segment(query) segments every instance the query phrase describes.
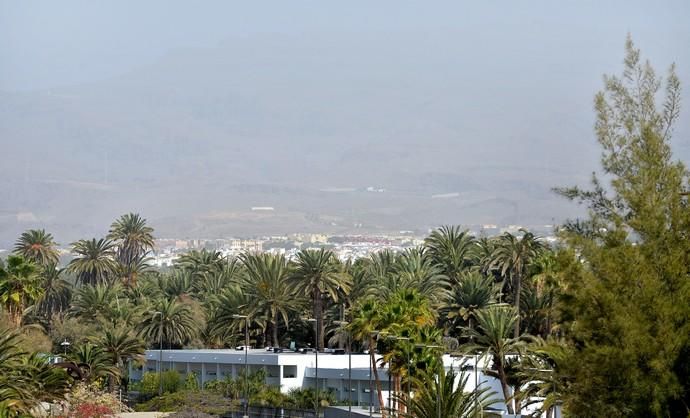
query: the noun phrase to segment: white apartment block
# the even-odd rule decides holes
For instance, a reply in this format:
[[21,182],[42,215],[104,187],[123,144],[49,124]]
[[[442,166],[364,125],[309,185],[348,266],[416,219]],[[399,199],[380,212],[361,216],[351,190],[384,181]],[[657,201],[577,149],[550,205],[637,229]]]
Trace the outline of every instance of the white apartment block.
[[[135,381],[140,380],[144,372],[158,372],[160,366],[162,371],[177,370],[184,378],[189,373],[195,373],[201,388],[209,381],[228,377],[239,378],[246,366],[250,374],[260,370],[266,371],[266,384],[280,387],[281,391],[286,392],[293,388],[315,388],[318,362],[318,382],[319,390],[333,392],[338,401],[345,402],[351,399],[353,406],[367,406],[371,404],[376,408],[380,407],[370,366],[370,355],[357,353],[348,354],[318,353],[310,352],[304,353],[287,351],[275,353],[261,349],[250,349],[246,354],[243,350],[223,349],[203,349],[199,350],[147,350],[145,364],[139,368],[130,367],[130,378]],[[443,360],[446,369],[452,367],[458,371],[464,370],[469,376],[464,390],[471,391],[477,386],[489,388],[501,402],[493,406],[504,413],[506,410],[499,381],[483,373],[489,364],[489,360],[470,357],[453,357],[444,354]],[[386,368],[379,368],[378,372],[383,390],[384,408],[388,404],[390,396],[389,376]],[[479,367],[475,368],[475,361]]]

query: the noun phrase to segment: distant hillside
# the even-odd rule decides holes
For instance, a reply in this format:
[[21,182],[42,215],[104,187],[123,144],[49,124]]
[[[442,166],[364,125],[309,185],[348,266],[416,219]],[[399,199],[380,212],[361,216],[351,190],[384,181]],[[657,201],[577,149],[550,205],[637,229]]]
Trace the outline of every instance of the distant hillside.
[[[216,236],[285,231],[348,230],[361,223],[364,230],[427,228],[442,223],[549,223],[577,213],[576,208],[551,194],[551,186],[585,183],[599,156],[592,134],[591,98],[600,79],[583,73],[568,84],[544,68],[524,69],[484,54],[478,46],[457,40],[411,37],[365,42],[366,37],[335,35],[322,39],[270,36],[248,40],[239,38],[213,49],[177,50],[150,66],[104,82],[39,92],[0,93],[0,135],[4,157],[0,170],[0,243],[11,242],[21,230],[36,226],[48,227],[62,241],[104,233],[112,219],[127,211],[140,211],[163,236]],[[274,213],[251,213],[251,206],[274,206]],[[386,192],[366,192],[369,185]]]

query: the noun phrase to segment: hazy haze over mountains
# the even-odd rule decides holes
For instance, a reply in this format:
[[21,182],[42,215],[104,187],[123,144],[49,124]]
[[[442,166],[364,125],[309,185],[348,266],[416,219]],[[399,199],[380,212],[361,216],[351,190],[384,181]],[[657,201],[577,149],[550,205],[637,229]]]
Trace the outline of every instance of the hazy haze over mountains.
[[[206,237],[304,231],[377,231],[427,228],[443,223],[471,224],[484,223],[547,224],[578,213],[578,209],[549,192],[553,185],[585,184],[598,162],[599,151],[592,132],[592,97],[601,86],[602,73],[620,73],[624,40],[628,31],[661,75],[673,61],[684,84],[685,107],[674,138],[676,158],[690,158],[690,113],[687,109],[690,75],[690,2],[571,2],[471,3],[351,2],[334,5],[318,2],[199,2],[7,2],[0,4],[0,249],[29,227],[46,227],[62,242],[104,234],[113,218],[135,210],[147,217],[159,236]],[[273,206],[274,212],[251,212],[251,206]],[[386,192],[366,191],[369,186]]]

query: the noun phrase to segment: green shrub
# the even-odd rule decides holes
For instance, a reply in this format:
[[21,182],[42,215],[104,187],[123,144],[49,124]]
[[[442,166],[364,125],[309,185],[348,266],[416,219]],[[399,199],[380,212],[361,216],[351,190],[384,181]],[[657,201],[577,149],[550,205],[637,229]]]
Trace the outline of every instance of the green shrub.
[[260,370],[249,375],[245,386],[245,381],[243,371],[234,379],[230,376],[226,376],[223,380],[213,380],[205,383],[204,389],[216,392],[232,399],[240,399],[244,398],[245,387],[247,390],[250,400],[254,398],[268,387],[265,383],[266,371]]
[[216,416],[193,410],[185,410],[183,411],[176,412],[167,416],[167,418],[215,418]]
[[[142,394],[153,395],[158,394],[159,388],[159,378],[157,372],[147,372],[144,373],[140,383],[136,385]],[[170,370],[172,371],[166,371],[162,373],[163,391],[165,393],[173,393],[179,390],[181,385],[181,381],[180,374],[176,371]]]
[[253,394],[250,398],[250,405],[266,407],[291,407],[292,401],[288,395],[282,393],[278,387],[270,386],[264,386],[261,390]]
[[177,411],[194,412],[201,412],[206,414],[221,415],[239,407],[239,402],[226,398],[219,394],[208,391],[196,391],[183,390],[173,393],[168,393],[137,405],[134,410],[145,412],[146,411],[173,412]]
[[[96,385],[88,385],[85,383],[78,383],[73,387],[69,396],[66,410],[67,416],[102,416],[94,414],[97,411],[110,411],[111,415],[113,413],[130,412],[129,408],[121,402],[115,394],[100,390]],[[0,416],[3,416],[1,412]]]
[[199,384],[196,372],[192,372],[187,374],[184,384],[184,389],[187,390],[195,391],[199,390]]
[[242,379],[233,379],[229,376],[227,376],[222,380],[212,380],[205,383],[204,389],[208,390],[232,399],[240,399],[243,395],[243,389],[244,387]]
[[[310,409],[314,408],[315,392],[313,388],[295,388],[290,390],[288,394],[290,406],[300,409]],[[319,399],[321,407],[327,407],[336,403],[335,394],[331,391],[319,391]]]

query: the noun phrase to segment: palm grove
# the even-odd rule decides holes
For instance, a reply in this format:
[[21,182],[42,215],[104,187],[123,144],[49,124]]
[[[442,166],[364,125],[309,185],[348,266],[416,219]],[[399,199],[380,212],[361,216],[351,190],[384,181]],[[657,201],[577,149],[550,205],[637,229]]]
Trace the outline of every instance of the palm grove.
[[[0,336],[0,409],[8,416],[26,414],[39,402],[64,399],[76,379],[114,390],[123,382],[128,361],[139,361],[145,348],[230,347],[243,341],[246,316],[253,346],[285,346],[293,340],[303,347],[319,336],[318,347],[345,346],[351,336],[354,350],[373,348],[382,356],[376,366],[389,366],[399,393],[409,386],[415,396],[400,395],[394,408],[413,417],[436,416],[439,399],[443,416],[471,416],[492,402],[487,392],[464,394],[453,387],[454,371],[444,372],[438,356],[444,352],[484,355],[491,359],[489,373],[499,379],[509,411],[518,413],[536,398],[542,401],[541,410],[549,414],[556,405],[572,416],[688,416],[690,401],[690,283],[688,276],[690,216],[687,199],[688,171],[682,163],[673,160],[669,144],[679,112],[680,85],[673,68],[662,81],[628,39],[622,76],[605,77],[604,90],[595,96],[596,136],[602,148],[602,174],[593,174],[591,189],[559,188],[556,192],[587,207],[587,218],[569,221],[559,228],[559,245],[550,246],[529,231],[478,239],[457,227],[443,226],[430,233],[423,246],[398,253],[384,251],[363,259],[341,262],[329,249],[303,250],[291,261],[280,255],[247,253],[230,260],[213,251],[195,251],[182,255],[168,271],[156,271],[149,266],[148,257],[154,246],[153,230],[138,214],[127,214],[114,221],[106,238],[81,240],[72,244],[73,259],[65,266],[58,265],[58,254],[53,236],[42,230],[29,230],[18,238],[14,251],[0,265],[0,301],[3,306],[3,330]],[[48,367],[34,351],[60,352],[64,340],[72,343],[67,359],[86,368],[78,373]],[[380,381],[375,369],[377,397],[383,406]]]

